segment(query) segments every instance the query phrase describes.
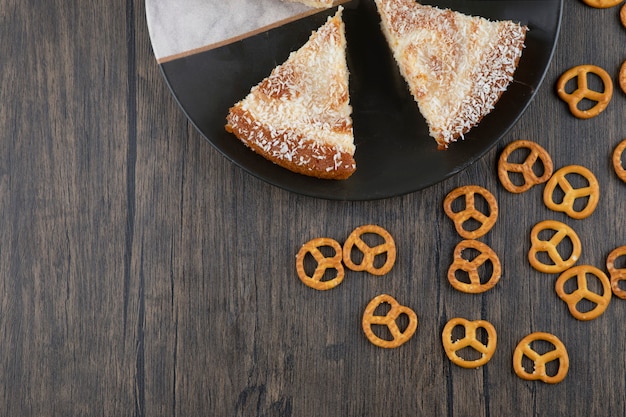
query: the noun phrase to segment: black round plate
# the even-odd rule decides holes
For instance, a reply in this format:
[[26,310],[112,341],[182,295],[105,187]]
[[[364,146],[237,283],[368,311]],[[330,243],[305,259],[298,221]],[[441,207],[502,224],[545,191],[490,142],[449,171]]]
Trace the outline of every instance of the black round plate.
[[202,134],[225,156],[250,173],[273,185],[298,193],[315,197],[340,200],[370,200],[390,197],[420,190],[459,172],[483,156],[515,123],[529,104],[544,78],[556,44],[561,21],[562,0],[431,0],[423,3],[496,20],[512,20],[529,26],[525,48],[513,81],[492,112],[465,136],[465,140],[453,144],[445,151],[439,150],[401,76],[380,29],[380,20],[373,0],[354,0],[345,4],[343,16],[346,26],[347,50],[356,152],[357,171],[347,180],[321,180],[293,173],[278,166],[257,155],[224,130],[225,120],[229,107],[247,95],[250,89],[268,75],[275,66],[285,61],[290,53],[304,44],[312,32],[322,25],[336,9],[327,10],[254,36],[218,48],[165,62],[160,65],[169,86],[187,116]]

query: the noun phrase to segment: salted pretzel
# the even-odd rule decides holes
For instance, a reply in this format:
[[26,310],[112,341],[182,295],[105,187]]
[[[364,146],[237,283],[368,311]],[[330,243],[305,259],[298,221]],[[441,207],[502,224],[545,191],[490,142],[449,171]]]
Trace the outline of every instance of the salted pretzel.
[[[343,281],[345,274],[344,268],[342,262],[342,249],[340,244],[332,238],[316,238],[304,244],[300,249],[296,257],[296,267],[298,276],[305,285],[318,290],[329,290],[336,287]],[[304,259],[307,254],[311,254],[318,263],[312,277],[307,274],[304,267]],[[337,271],[336,276],[329,280],[321,281],[327,269],[333,269]],[[333,249],[335,253],[332,257],[326,257],[320,250],[321,247],[329,247]]]
[[[605,311],[609,304],[612,295],[610,282],[607,276],[599,269],[590,265],[580,265],[571,268],[562,273],[558,278],[555,284],[555,289],[557,294],[568,306],[570,312],[577,320],[586,321],[594,319],[600,316]],[[602,286],[602,292],[598,293],[590,289],[588,283],[588,275],[592,275],[599,280]],[[577,306],[581,300],[587,300],[596,306],[588,311],[580,311]],[[576,289],[572,291],[566,291],[565,287],[567,282],[575,278],[576,280]]]
[[[513,367],[516,374],[521,378],[527,380],[539,380],[545,383],[554,384],[561,382],[566,377],[569,367],[569,357],[565,345],[553,334],[542,332],[534,332],[523,338],[518,344],[514,351],[513,358]],[[545,353],[540,354],[530,346],[536,341],[544,341],[553,345],[554,349]],[[559,366],[555,375],[548,375],[546,368],[547,364],[555,360],[559,360]],[[523,360],[525,356],[533,362],[534,368],[532,372],[527,371],[523,365]]]
[[[546,220],[536,224],[531,231],[531,246],[528,257],[532,267],[541,272],[548,273],[560,273],[573,266],[579,258],[581,253],[581,242],[578,236],[574,230],[566,224],[553,220]],[[566,238],[570,240],[572,244],[572,250],[570,255],[567,259],[563,259],[558,249],[559,244]],[[547,264],[540,261],[537,257],[538,253],[545,252],[554,264]],[[540,239],[540,233],[547,230],[551,230],[555,231],[551,238],[547,240]]]
[[[350,234],[343,246],[343,263],[350,269],[356,271],[366,271],[376,275],[383,275],[389,272],[392,268],[396,259],[396,248],[394,240],[390,233],[380,226],[370,224],[358,227]],[[362,236],[369,233],[378,235],[384,239],[384,243],[371,247],[363,240]],[[361,263],[357,264],[352,260],[352,251],[355,246],[364,254]],[[375,258],[380,255],[386,255],[386,259],[383,265],[378,268],[375,264]]]
[[[607,106],[612,98],[613,86],[611,76],[603,69],[594,65],[579,65],[568,70],[562,74],[557,83],[557,92],[560,98],[568,104],[571,113],[577,118],[586,119],[594,117],[601,113]],[[603,91],[599,92],[588,88],[588,74],[595,74],[602,80],[603,86]],[[580,110],[577,105],[585,99],[592,101],[597,103],[593,107],[587,110]],[[577,78],[577,88],[569,94],[566,90],[567,83],[573,78]]]
[[[492,357],[495,351],[497,342],[497,335],[494,326],[489,322],[482,320],[471,321],[461,318],[452,318],[444,327],[442,334],[442,343],[447,356],[453,363],[464,368],[477,368],[486,364]],[[465,359],[459,355],[459,351],[465,348],[471,348],[481,354],[481,358],[473,360]],[[464,334],[462,339],[452,341],[452,332],[458,326],[464,327]],[[477,334],[477,329],[484,329],[487,334],[487,343],[485,344],[480,340]]]
[[[498,163],[498,175],[502,185],[510,192],[515,193],[522,193],[528,190],[534,186],[545,182],[551,177],[553,170],[553,163],[551,157],[545,149],[536,143],[528,140],[518,140],[507,145],[500,155]],[[522,163],[514,163],[508,161],[510,155],[518,149],[528,149],[530,152]],[[512,182],[508,173],[517,173],[521,174],[524,180],[523,184],[517,185]],[[538,160],[543,165],[543,172],[541,176],[537,176],[533,169]]]
[[613,7],[621,3],[624,0],[583,0],[584,3],[594,8],[608,8]]
[[614,295],[622,299],[626,299],[626,290],[620,288],[620,281],[626,281],[626,268],[617,268],[615,265],[615,261],[622,256],[626,256],[626,246],[621,246],[611,251],[608,257],[606,262],[607,270],[609,273],[611,285],[612,290]]
[[[457,290],[468,293],[482,293],[494,287],[501,277],[501,263],[496,253],[487,245],[477,240],[470,239],[461,241],[455,248],[453,262],[449,268],[447,277],[451,285]],[[485,282],[481,282],[481,278],[479,268],[489,262],[492,264],[492,271],[491,275]],[[463,254],[466,249],[474,249],[480,253],[471,260],[464,259]],[[457,276],[457,271],[463,271],[467,273],[469,277],[469,283],[459,280]]]
[[[579,165],[570,165],[562,168],[555,172],[545,186],[543,197],[545,205],[551,210],[565,213],[572,218],[577,219],[582,219],[591,215],[595,209],[599,201],[600,195],[599,184],[596,178],[592,172],[586,168]],[[568,175],[577,175],[581,176],[587,181],[588,185],[580,188],[574,188],[567,178]],[[554,202],[554,193],[558,185],[564,194],[561,202]],[[574,207],[576,200],[586,197],[587,201],[585,207],[579,210]]]
[[622,163],[622,156],[626,147],[626,139],[622,140],[616,147],[613,153],[612,161],[613,163],[613,167],[617,175],[622,181],[626,182],[626,170]]
[[[395,348],[405,343],[412,337],[416,330],[418,325],[418,318],[415,312],[411,309],[398,303],[392,296],[385,294],[381,294],[372,299],[365,309],[362,320],[362,327],[365,334],[369,341],[375,345],[384,348]],[[385,326],[389,329],[392,339],[388,340],[382,338],[376,335],[372,329],[372,325],[378,325]],[[384,315],[375,315],[376,308],[384,304],[388,304],[392,308]],[[405,315],[408,319],[408,326],[402,331],[399,327],[397,321],[401,315]]]
[[[475,239],[484,235],[492,228],[496,221],[498,216],[498,206],[496,198],[489,191],[482,187],[474,185],[460,187],[453,190],[447,195],[444,201],[444,210],[448,217],[453,220],[457,233],[462,237],[466,239]],[[488,214],[483,213],[476,208],[475,197],[476,193],[481,196],[488,202]],[[465,200],[465,208],[459,211],[454,211],[452,207],[454,201],[463,196]],[[475,230],[468,230],[464,228],[465,222],[473,219],[481,225]]]

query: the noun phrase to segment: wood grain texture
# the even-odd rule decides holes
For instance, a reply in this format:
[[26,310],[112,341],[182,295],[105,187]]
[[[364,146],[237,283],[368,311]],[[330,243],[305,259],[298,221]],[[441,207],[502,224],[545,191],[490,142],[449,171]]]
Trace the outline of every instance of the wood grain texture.
[[[142,1],[4,1],[0,2],[0,213],[0,414],[5,416],[152,415],[187,416],[501,416],[513,414],[521,416],[617,416],[626,414],[626,301],[614,298],[605,314],[590,322],[576,322],[553,291],[556,276],[535,272],[527,262],[530,228],[543,219],[568,222],[582,238],[583,252],[580,262],[602,267],[609,251],[626,243],[626,185],[614,175],[610,163],[611,150],[626,136],[626,96],[617,89],[610,105],[598,118],[583,121],[572,118],[553,90],[559,75],[571,66],[586,63],[600,65],[615,75],[626,56],[626,32],[618,20],[618,8],[595,10],[578,1],[565,1],[560,41],[543,85],[525,114],[496,148],[464,172],[425,190],[400,197],[370,202],[336,202],[299,196],[265,184],[228,162],[190,126],[169,92],[151,50]],[[516,139],[535,140],[550,152],[556,167],[580,163],[596,173],[603,195],[592,217],[576,221],[548,210],[541,201],[542,186],[516,196],[500,186],[495,173],[497,157],[505,145]],[[493,248],[502,259],[503,277],[495,288],[481,295],[462,294],[451,288],[445,276],[459,237],[441,207],[446,194],[459,185],[478,184],[492,191],[500,204],[500,220],[482,240]],[[294,260],[301,243],[324,235],[343,241],[356,226],[377,223],[392,233],[398,246],[398,262],[384,278],[349,271],[343,284],[331,291],[317,293],[296,278]],[[566,380],[555,386],[520,380],[512,371],[512,352],[519,340],[532,331],[554,332],[567,346],[572,364]],[[455,316],[488,320],[498,329],[498,347],[492,360],[481,369],[466,370],[449,363],[441,345],[441,332],[446,321]],[[367,342],[360,328],[361,313],[370,299],[384,292],[416,310],[420,322],[414,338],[398,349],[383,350]]]

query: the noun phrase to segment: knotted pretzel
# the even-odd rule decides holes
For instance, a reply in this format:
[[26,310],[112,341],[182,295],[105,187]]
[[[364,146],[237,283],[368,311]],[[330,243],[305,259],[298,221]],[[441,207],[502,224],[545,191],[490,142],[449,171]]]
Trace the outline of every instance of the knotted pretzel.
[[[570,312],[577,320],[586,321],[594,319],[598,317],[605,311],[609,304],[612,295],[610,282],[607,276],[599,269],[589,265],[580,265],[567,270],[560,275],[556,281],[555,288],[557,294],[568,306]],[[602,288],[602,293],[597,293],[589,289],[588,280],[588,275],[593,275],[601,282]],[[586,300],[596,305],[594,308],[588,311],[580,311],[577,306],[581,300]],[[565,290],[566,283],[572,278],[576,278],[576,289],[571,292]]]
[[[562,168],[555,172],[546,185],[544,189],[543,199],[546,206],[553,211],[563,212],[575,219],[582,219],[591,215],[598,204],[600,195],[599,184],[596,178],[592,172],[586,168],[578,165],[570,165]],[[588,183],[587,187],[574,188],[566,177],[571,174],[576,174],[582,176]],[[561,202],[554,202],[554,193],[557,186],[563,191],[564,195]],[[587,198],[586,206],[579,211],[574,207],[575,203],[579,198]]]
[[[553,170],[553,163],[547,151],[535,142],[524,140],[518,140],[509,144],[501,153],[498,164],[498,176],[504,188],[513,193],[522,193],[528,190],[534,186],[545,182],[551,177]],[[512,153],[519,149],[528,149],[530,152],[522,163],[517,163],[509,162],[508,159]],[[517,185],[512,182],[508,173],[520,173],[525,181],[522,185]],[[537,176],[533,169],[538,160],[543,165],[543,172],[541,176]]]
[[[554,220],[546,220],[535,225],[531,231],[531,247],[528,255],[531,266],[540,272],[549,273],[559,273],[564,271],[574,265],[580,256],[581,252],[581,242],[578,236],[574,230],[565,224]],[[559,244],[568,237],[572,244],[572,251],[570,255],[567,259],[563,259],[558,249]],[[545,252],[554,264],[547,264],[540,261],[536,255],[541,252]],[[550,239],[546,240],[540,239],[539,234],[547,230],[552,230],[556,232]]]
[[[482,320],[471,321],[461,318],[452,318],[444,327],[442,335],[442,340],[444,349],[449,359],[457,365],[466,368],[476,368],[485,365],[491,358],[495,352],[497,341],[497,335],[494,326],[489,322]],[[469,360],[459,356],[458,352],[465,348],[472,348],[482,355],[479,359]],[[458,326],[463,326],[465,335],[462,339],[452,341],[452,331]],[[477,330],[481,328],[487,332],[487,345],[478,339]]]
[[[492,228],[496,221],[498,216],[498,207],[497,200],[489,191],[482,187],[474,185],[470,185],[457,188],[451,191],[446,197],[444,201],[444,210],[448,217],[453,220],[457,233],[465,239],[475,239],[484,235]],[[480,195],[487,201],[489,214],[483,213],[476,208],[475,195]],[[466,207],[459,211],[454,211],[452,207],[454,201],[459,197],[464,197]],[[465,222],[473,219],[481,225],[475,230],[468,230],[464,228]]]
[[[317,290],[328,290],[336,287],[343,281],[345,273],[342,261],[342,249],[340,244],[332,238],[316,238],[304,244],[299,251],[296,257],[296,267],[299,279],[306,285]],[[312,276],[307,275],[304,266],[304,259],[307,254],[311,254],[317,263],[315,270]],[[334,269],[338,272],[333,279],[321,281],[327,269]],[[321,247],[329,247],[333,249],[335,253],[332,257],[326,257],[320,250]]]
[[[349,236],[343,246],[343,260],[345,265],[350,269],[356,271],[366,271],[376,275],[383,275],[389,272],[395,263],[396,257],[396,248],[394,240],[390,233],[381,227],[376,225],[365,225],[356,228]],[[371,247],[363,240],[362,236],[369,233],[378,235],[384,239],[384,243]],[[352,260],[352,254],[353,247],[357,248],[364,254],[361,263],[357,264]],[[375,264],[375,258],[380,255],[386,255],[386,259],[383,265],[378,268]]]
[[[612,98],[613,86],[611,76],[603,69],[594,65],[579,65],[568,70],[560,77],[557,83],[557,92],[560,98],[568,104],[571,113],[576,117],[583,119],[591,118],[596,116],[606,108]],[[588,86],[588,74],[595,74],[602,80],[603,86],[603,91],[599,91],[591,90]],[[585,99],[592,101],[596,103],[594,106],[586,110],[580,110],[577,105]],[[574,77],[577,81],[577,88],[571,93],[566,92],[566,85]]]
[[613,163],[613,167],[617,175],[622,181],[626,182],[626,171],[622,163],[622,157],[623,153],[626,148],[626,139],[622,140],[616,147],[613,153],[612,161]]
[[622,299],[626,299],[626,290],[621,289],[619,285],[621,281],[626,281],[626,268],[618,268],[615,266],[615,262],[618,258],[622,256],[626,256],[626,246],[620,246],[612,251],[607,258],[606,264],[610,277],[611,287],[614,295]]
[[[447,277],[451,285],[457,290],[468,293],[481,293],[490,289],[496,285],[501,276],[501,263],[496,253],[487,245],[477,240],[462,240],[455,248],[453,262],[449,268]],[[479,272],[480,267],[489,262],[492,264],[492,272],[490,277],[483,283]],[[467,249],[474,249],[480,253],[470,261],[463,257],[463,252]],[[457,271],[463,271],[467,273],[469,277],[469,283],[461,281],[457,278]]]
[[[400,305],[394,298],[386,294],[381,294],[372,299],[365,309],[362,320],[362,328],[368,340],[375,345],[384,348],[395,348],[407,342],[416,331],[418,324],[418,318],[415,312],[408,307]],[[386,326],[389,330],[391,334],[392,340],[386,340],[376,335],[372,329],[372,325],[377,325]],[[383,304],[389,304],[391,308],[385,315],[374,315],[376,309]],[[408,319],[408,324],[404,331],[400,330],[397,321],[401,315],[406,315]]]
[[[555,336],[551,334],[543,332],[535,332],[523,338],[514,350],[513,359],[513,367],[516,374],[521,378],[527,380],[539,380],[545,383],[553,384],[561,382],[567,374],[569,367],[569,357],[564,344]],[[554,350],[541,354],[534,350],[531,346],[534,341],[544,341],[548,342],[554,346]],[[560,361],[557,373],[553,375],[548,375],[546,369],[546,364],[556,360]],[[529,372],[524,368],[523,363],[524,356],[528,358],[533,362],[534,366],[533,372]]]

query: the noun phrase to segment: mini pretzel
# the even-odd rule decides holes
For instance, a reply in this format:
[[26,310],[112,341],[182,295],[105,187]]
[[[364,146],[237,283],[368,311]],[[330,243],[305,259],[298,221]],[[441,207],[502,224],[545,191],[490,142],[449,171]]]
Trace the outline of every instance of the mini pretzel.
[[[349,236],[343,247],[343,260],[345,265],[350,269],[356,271],[366,271],[376,275],[383,275],[389,272],[395,263],[396,257],[396,248],[394,240],[390,233],[381,227],[376,225],[365,225],[356,228]],[[385,240],[382,244],[372,247],[362,240],[361,236],[368,233],[375,234],[380,236]],[[352,250],[355,245],[363,254],[364,257],[360,264],[355,264],[352,260]],[[375,267],[375,260],[376,256],[386,254],[386,262],[380,267]]]
[[[594,319],[601,315],[606,309],[611,299],[611,285],[606,275],[599,269],[589,265],[581,265],[572,268],[562,273],[556,281],[555,288],[558,296],[567,303],[570,312],[577,320],[586,321]],[[597,293],[589,289],[587,275],[589,274],[594,276],[602,283],[602,293]],[[581,312],[577,307],[578,303],[583,300],[587,300],[596,305],[592,310]],[[565,287],[566,283],[572,278],[576,278],[576,282],[577,288],[571,292],[566,292]]]
[[[592,172],[586,168],[578,165],[570,165],[562,168],[555,172],[546,185],[544,189],[543,199],[546,206],[552,210],[562,212],[575,219],[582,219],[591,215],[597,206],[600,197],[599,184],[596,178]],[[574,188],[566,177],[571,174],[577,174],[585,178],[589,186],[578,188]],[[577,211],[574,207],[575,201],[580,198],[587,198],[587,204],[583,209]],[[554,201],[554,191],[558,185],[564,194],[562,202],[558,203]]]
[[[583,119],[595,117],[605,109],[611,100],[613,88],[611,77],[605,70],[597,66],[591,65],[580,65],[567,70],[559,79],[557,83],[557,92],[560,98],[568,104],[571,113],[576,117]],[[602,80],[604,87],[604,91],[600,92],[589,89],[587,77],[589,73],[595,74]],[[587,110],[579,110],[578,105],[583,99],[587,99],[596,102],[594,106]],[[575,77],[577,78],[577,87],[571,94],[565,91],[566,84]]]
[[[619,86],[626,95],[626,61],[624,61],[619,71]],[[626,6],[625,4],[623,8],[622,6],[622,20],[624,23],[624,27],[626,27]]]
[[[581,242],[574,230],[565,224],[554,220],[546,220],[535,225],[531,231],[531,247],[528,255],[531,266],[540,272],[549,273],[559,273],[564,271],[574,265],[580,256],[581,252]],[[572,242],[572,252],[568,259],[563,259],[558,250],[558,246],[566,237]],[[547,264],[540,262],[537,258],[537,254],[545,251],[554,264]],[[539,238],[539,234],[546,230],[554,230],[556,233],[548,240],[543,240]]]
[[622,164],[622,157],[623,153],[626,148],[626,139],[618,144],[614,151],[612,160],[614,169],[617,175],[622,181],[626,182],[626,171]]
[[596,8],[608,8],[613,7],[621,3],[624,0],[583,0],[583,2],[589,6]]
[[[316,238],[304,244],[299,251],[296,257],[296,267],[299,278],[305,285],[318,290],[328,290],[337,286],[343,281],[345,273],[342,263],[342,249],[339,243],[333,239],[329,238]],[[309,252],[318,263],[315,270],[313,276],[308,276],[304,269],[304,258]],[[335,269],[337,273],[336,277],[329,280],[321,281],[327,269]],[[327,246],[335,250],[335,255],[331,257],[325,257],[319,248]]]
[[[362,321],[362,328],[368,340],[375,345],[384,348],[395,348],[407,342],[416,331],[418,324],[418,318],[415,312],[408,307],[400,305],[394,298],[386,294],[382,294],[372,299],[365,309]],[[389,330],[393,340],[386,340],[376,335],[372,329],[372,325],[379,325],[386,326]],[[397,319],[403,314],[407,316],[409,320],[408,325],[404,331],[401,331],[397,323]],[[378,315],[374,315],[375,310],[382,304],[388,304],[392,307],[384,316]]]
[[613,250],[609,255],[606,262],[608,272],[609,272],[612,290],[614,295],[622,299],[626,299],[626,290],[621,289],[619,285],[621,281],[626,281],[626,269],[622,268],[616,268],[615,263],[616,259],[622,256],[626,256],[626,246],[622,246]]
[[[553,163],[547,151],[535,142],[524,140],[518,140],[509,144],[503,151],[500,156],[498,164],[498,176],[504,188],[513,193],[522,193],[528,190],[534,186],[545,182],[551,177],[553,170]],[[508,162],[509,156],[515,151],[523,148],[529,149],[530,153],[522,163],[516,163]],[[509,176],[509,172],[518,173],[522,174],[524,181],[523,185],[516,185],[512,183]],[[533,170],[533,166],[537,163],[538,159],[543,166],[543,175],[537,176]]]
[[[523,338],[519,343],[514,351],[513,358],[513,367],[516,374],[521,378],[527,380],[539,380],[545,383],[552,384],[561,382],[567,374],[569,367],[569,357],[564,344],[555,336],[551,334],[542,332],[535,332]],[[542,340],[551,343],[555,349],[542,354],[537,353],[531,346],[533,342]],[[548,375],[546,369],[546,364],[555,360],[559,361],[558,372],[554,375]],[[529,358],[534,364],[534,368],[532,373],[527,371],[523,365],[523,357]]]
[[[496,285],[501,276],[501,264],[497,255],[489,246],[477,240],[465,240],[456,245],[454,252],[454,260],[448,271],[448,279],[451,285],[457,290],[468,293],[481,293],[490,289]],[[491,262],[493,270],[491,276],[482,284],[478,269],[487,262]],[[463,251],[469,248],[477,250],[479,253],[475,258],[470,261],[463,258]],[[468,273],[469,277],[470,283],[463,282],[457,279],[456,272],[460,270]]]
[[626,28],[626,4],[623,5],[620,11],[620,19],[624,27]]
[[[457,232],[465,239],[476,239],[486,234],[493,226],[497,220],[498,212],[498,205],[495,198],[489,191],[482,187],[473,185],[456,188],[446,196],[444,203],[444,211],[453,221]],[[487,202],[489,206],[489,213],[485,214],[475,208],[475,194],[481,195]],[[453,211],[452,206],[453,202],[462,195],[465,199],[465,208],[457,212]],[[464,223],[472,219],[476,220],[480,225],[476,230],[471,231],[464,228]]]
[[[449,359],[455,364],[464,368],[477,368],[486,364],[492,357],[495,351],[497,342],[497,335],[494,326],[489,322],[482,320],[471,321],[461,318],[453,318],[445,325],[442,335],[442,340],[444,349]],[[482,355],[479,359],[473,360],[467,360],[458,355],[458,351],[468,347],[472,348]],[[452,341],[452,332],[456,326],[462,326],[465,330],[464,338]],[[488,338],[486,345],[477,338],[477,330],[480,328],[486,330]]]

